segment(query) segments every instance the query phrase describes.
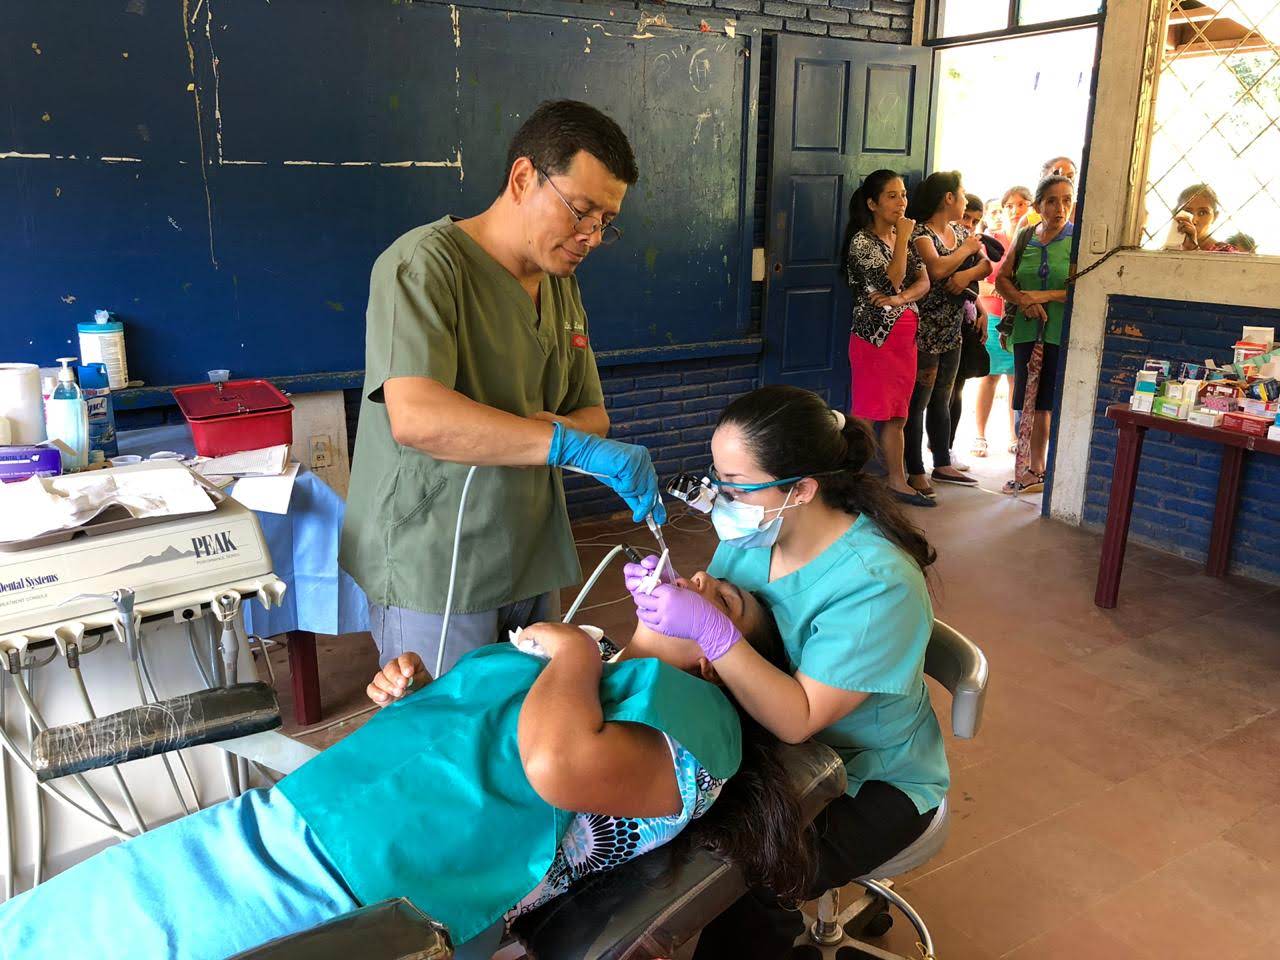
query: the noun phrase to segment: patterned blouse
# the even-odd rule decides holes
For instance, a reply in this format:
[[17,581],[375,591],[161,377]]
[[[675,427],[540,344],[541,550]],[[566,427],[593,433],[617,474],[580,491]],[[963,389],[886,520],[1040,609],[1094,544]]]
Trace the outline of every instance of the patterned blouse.
[[913,309],[913,305],[898,307],[875,307],[867,295],[874,291],[893,296],[914,284],[925,267],[913,244],[908,245],[906,269],[902,285],[896,288],[888,278],[887,269],[892,259],[892,250],[883,240],[867,228],[857,232],[851,240],[846,262],[847,280],[853,291],[852,333],[877,347],[882,346],[905,309]]
[[[917,331],[917,345],[920,350],[932,354],[940,354],[959,347],[961,343],[961,325],[963,318],[963,296],[948,293],[944,279],[932,283],[928,292],[918,305],[919,323]],[[970,236],[970,231],[958,224],[951,224],[955,239],[955,246],[947,247],[941,237],[924,224],[918,224],[912,238],[913,248],[917,239],[924,237],[930,239],[938,256],[949,256]]]
[[693,820],[702,816],[716,800],[725,782],[711,776],[686,749],[668,736],[681,800],[681,811],[673,816],[654,818],[620,818],[594,814],[577,813],[571,822],[548,872],[540,884],[505,915],[507,923],[566,892],[573,883],[591,873],[607,871],[669,842]]

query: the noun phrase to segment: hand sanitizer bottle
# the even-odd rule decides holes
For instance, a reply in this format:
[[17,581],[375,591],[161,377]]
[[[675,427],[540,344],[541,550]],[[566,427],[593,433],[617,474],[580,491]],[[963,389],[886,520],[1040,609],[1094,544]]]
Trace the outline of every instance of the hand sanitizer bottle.
[[57,385],[46,403],[46,427],[49,441],[59,440],[71,450],[73,454],[64,461],[64,472],[83,469],[88,464],[88,412],[83,393],[70,366],[78,358],[69,357],[57,359],[61,366],[58,372]]

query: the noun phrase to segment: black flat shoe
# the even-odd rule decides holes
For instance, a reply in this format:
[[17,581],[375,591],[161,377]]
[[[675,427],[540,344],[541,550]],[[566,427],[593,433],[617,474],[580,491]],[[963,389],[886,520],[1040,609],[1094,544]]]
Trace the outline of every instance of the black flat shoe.
[[934,470],[930,474],[932,481],[968,486],[976,486],[979,482],[971,476],[950,476]]
[[918,492],[910,494],[895,490],[890,491],[896,500],[901,503],[908,505],[920,507],[937,507],[936,501],[927,497],[923,494]]

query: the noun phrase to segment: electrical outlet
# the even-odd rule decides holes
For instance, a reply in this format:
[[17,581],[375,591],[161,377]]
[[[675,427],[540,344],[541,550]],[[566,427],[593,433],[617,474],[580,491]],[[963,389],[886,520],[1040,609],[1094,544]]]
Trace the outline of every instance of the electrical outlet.
[[328,435],[318,435],[310,437],[310,465],[313,470],[333,466],[331,439]]

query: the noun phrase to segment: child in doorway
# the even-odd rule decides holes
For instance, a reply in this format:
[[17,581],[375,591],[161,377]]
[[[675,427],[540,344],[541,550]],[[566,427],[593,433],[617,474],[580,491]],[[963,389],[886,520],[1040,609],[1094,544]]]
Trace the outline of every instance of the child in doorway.
[[[1005,382],[1005,399],[1003,404],[1009,420],[1010,452],[1014,450],[1014,413],[1009,401],[1012,391],[1012,378],[1014,370],[1013,354],[1001,341],[996,329],[1004,314],[1004,302],[994,291],[994,281],[1004,257],[994,265],[991,276],[981,283],[980,300],[986,311],[988,335],[985,344],[990,360],[989,374],[979,383],[976,401],[976,433],[971,450],[975,457],[986,457],[990,453],[986,432],[1001,377]],[[1026,186],[1013,186],[1004,193],[999,204],[1002,214],[1002,223],[991,232],[1005,247],[1006,255],[1012,244],[1012,226],[1020,222],[1031,206],[1031,192]]]

